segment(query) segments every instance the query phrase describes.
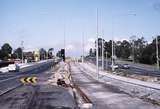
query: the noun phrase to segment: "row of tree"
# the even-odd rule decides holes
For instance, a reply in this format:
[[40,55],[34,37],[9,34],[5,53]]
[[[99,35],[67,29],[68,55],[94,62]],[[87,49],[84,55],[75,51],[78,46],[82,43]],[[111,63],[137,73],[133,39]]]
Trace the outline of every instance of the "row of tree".
[[[11,44],[6,43],[4,44],[3,44],[0,50],[0,58],[1,60],[16,59],[22,59],[22,56],[23,56],[24,59],[28,57],[26,56],[30,56],[32,60],[33,58],[34,60],[34,51],[28,52],[24,52],[24,55],[22,55],[22,50],[22,48],[20,47],[16,48],[18,49],[13,50],[11,46],[9,45]],[[49,50],[45,50],[44,48],[40,48],[42,49],[39,49],[39,53],[41,61],[42,60],[48,58],[49,58],[49,59],[53,57],[53,53],[52,53],[54,49],[52,48],[47,49]]]
[[[151,43],[148,43],[143,37],[136,39],[132,37],[131,37],[129,41],[127,40],[113,42],[113,51],[116,57],[119,58],[127,60],[131,60],[133,61],[142,63],[147,64],[155,64],[157,59],[156,58],[156,41],[155,37]],[[104,55],[106,58],[106,54],[108,58],[111,58],[112,54],[112,40],[106,41],[104,39],[100,38],[98,40],[98,55],[101,56],[102,56],[102,41],[104,41]],[[91,48],[89,52],[89,56],[90,56],[94,57],[96,54],[96,49]],[[158,42],[158,51],[160,51],[160,36],[157,36]],[[96,46],[96,40],[95,42],[95,48]]]

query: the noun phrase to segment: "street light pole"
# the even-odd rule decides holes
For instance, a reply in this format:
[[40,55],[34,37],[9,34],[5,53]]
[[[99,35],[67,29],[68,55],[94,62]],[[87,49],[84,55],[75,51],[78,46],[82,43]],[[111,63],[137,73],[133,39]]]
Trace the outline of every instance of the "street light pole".
[[135,42],[136,36],[134,35],[130,37],[132,45],[132,53],[133,63],[135,63]]
[[114,47],[113,49],[114,45],[113,46],[114,42],[114,34],[113,33],[114,29],[113,31],[114,27],[114,19],[112,15],[112,55],[111,59],[112,63],[112,71],[114,71],[113,65],[114,65],[113,61],[115,60],[113,60],[114,54]]
[[21,45],[22,53],[21,57],[22,59],[22,64],[23,62],[23,49],[24,49],[23,45],[24,41],[21,41]]
[[157,63],[157,69],[159,69],[159,54],[158,51],[159,53],[158,48],[158,36],[156,36],[156,51]]
[[106,50],[106,68],[108,71],[108,65],[107,54],[108,54]]
[[104,31],[102,31],[102,70],[104,70],[104,43],[103,39]]
[[64,42],[64,57],[63,62],[65,62],[65,56],[66,50],[65,52],[66,44],[66,31],[65,22],[64,25],[64,40],[63,38]]
[[97,10],[97,32],[96,37],[97,35],[96,40],[97,38],[96,43],[96,69],[97,75],[97,79],[99,79],[99,65],[98,52],[98,34],[99,36],[98,31],[98,7]]
[[82,53],[83,51],[82,59],[82,63],[84,63],[84,32],[82,35],[82,50],[83,48]]
[[[114,71],[113,65],[114,65],[115,52],[114,45],[114,33],[113,35],[114,31],[114,18],[112,14],[112,71]],[[136,14],[123,14],[126,15],[131,15],[136,16]]]
[[113,61],[114,55],[114,47],[113,49],[114,45],[113,46],[114,42],[112,38],[112,71],[114,71],[113,64],[114,66],[114,59]]

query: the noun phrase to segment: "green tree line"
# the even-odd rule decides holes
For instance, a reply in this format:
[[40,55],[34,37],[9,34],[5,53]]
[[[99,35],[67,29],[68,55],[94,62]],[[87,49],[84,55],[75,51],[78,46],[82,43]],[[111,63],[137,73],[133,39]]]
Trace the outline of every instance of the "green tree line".
[[[22,48],[20,47],[16,48],[18,49],[13,50],[13,49],[9,43],[5,43],[1,46],[0,51],[0,60],[16,59],[22,59]],[[45,48],[40,48],[39,51],[40,55],[40,59],[42,60],[48,58],[49,58],[49,59],[53,57],[52,51],[55,50],[53,48],[49,48],[48,50],[43,49]],[[25,59],[25,55],[23,55],[24,60]],[[32,53],[33,55],[33,50]]]
[[[114,48],[114,53],[116,57],[125,60],[131,60],[137,62],[147,64],[155,64],[157,59],[156,58],[156,38],[155,38],[149,43],[146,41],[144,37],[143,37],[135,39],[131,38],[130,39],[129,41],[127,40],[113,42]],[[111,58],[112,54],[112,40],[106,41],[104,39],[100,38],[98,40],[98,48],[99,52],[98,54],[101,58],[102,54],[102,41],[104,41],[104,51],[103,51],[105,55],[103,56],[110,58]],[[89,56],[95,57],[96,55],[96,49],[91,48],[89,51]],[[160,36],[157,36],[158,44],[158,50],[160,53]],[[95,48],[96,46],[96,40],[95,42]],[[107,55],[106,53],[107,51]]]

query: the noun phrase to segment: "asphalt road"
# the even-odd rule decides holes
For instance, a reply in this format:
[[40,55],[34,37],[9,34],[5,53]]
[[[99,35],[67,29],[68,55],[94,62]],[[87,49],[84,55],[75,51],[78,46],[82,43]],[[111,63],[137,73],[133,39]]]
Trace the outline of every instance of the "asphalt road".
[[[48,66],[49,65],[53,64],[54,65],[58,63],[51,61],[53,62],[49,61],[49,62],[41,63],[33,63],[29,66],[27,66],[23,68],[21,68],[19,72],[13,72],[15,71],[12,72],[0,73],[0,81],[14,77],[19,76],[31,74],[32,74],[36,73],[34,74],[41,72],[43,70],[45,70]],[[45,66],[46,68],[44,68]],[[37,70],[38,68],[38,72]]]
[[[75,105],[75,103],[74,99],[67,89],[63,88],[64,87],[59,87],[54,84],[57,84],[53,81],[54,79],[55,68],[49,69],[47,71],[47,69],[43,67],[43,69],[39,70],[37,68],[37,73],[36,71],[28,73],[29,74],[21,74],[20,77],[12,77],[13,79],[8,78],[8,81],[7,79],[3,80],[0,81],[0,93],[1,91],[0,98],[0,108],[3,109],[74,109]],[[20,82],[20,78],[25,77],[33,77],[33,76],[38,78],[36,84],[27,84],[25,85]],[[1,94],[6,90],[10,90],[8,89],[13,88],[17,86],[20,86],[12,90],[11,90],[4,94]]]
[[77,84],[86,94],[89,97],[93,103],[93,109],[160,109],[160,108],[155,106],[148,102],[142,101],[141,99],[134,97],[131,96],[124,92],[119,89],[118,88],[106,83],[99,82],[90,76],[86,73],[85,74],[86,70],[82,70],[77,63],[71,63],[71,73],[75,84]]
[[[137,64],[126,63],[127,64],[131,65],[130,66],[130,68],[128,69],[122,69],[124,70],[128,73],[132,74],[136,74],[150,76],[155,76],[158,77],[156,76],[160,77],[160,70],[154,69],[152,67],[152,69],[148,67],[141,65],[142,66],[135,65]],[[88,59],[86,60],[92,63],[96,64],[96,59],[94,58],[90,59]],[[123,62],[119,61],[115,63],[118,65],[122,65],[125,64],[125,62],[121,63]],[[99,61],[99,64],[101,67],[102,63],[101,58]],[[107,68],[106,64],[106,60],[104,60],[104,64],[105,68]],[[111,65],[111,61],[108,61],[108,65],[107,63],[108,67]]]

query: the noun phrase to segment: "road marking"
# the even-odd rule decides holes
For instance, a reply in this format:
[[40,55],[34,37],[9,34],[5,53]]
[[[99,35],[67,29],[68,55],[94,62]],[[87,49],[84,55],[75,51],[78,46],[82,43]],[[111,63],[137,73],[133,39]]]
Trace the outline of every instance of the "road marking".
[[37,77],[24,77],[19,80],[25,85],[26,84],[36,84],[37,82]]

